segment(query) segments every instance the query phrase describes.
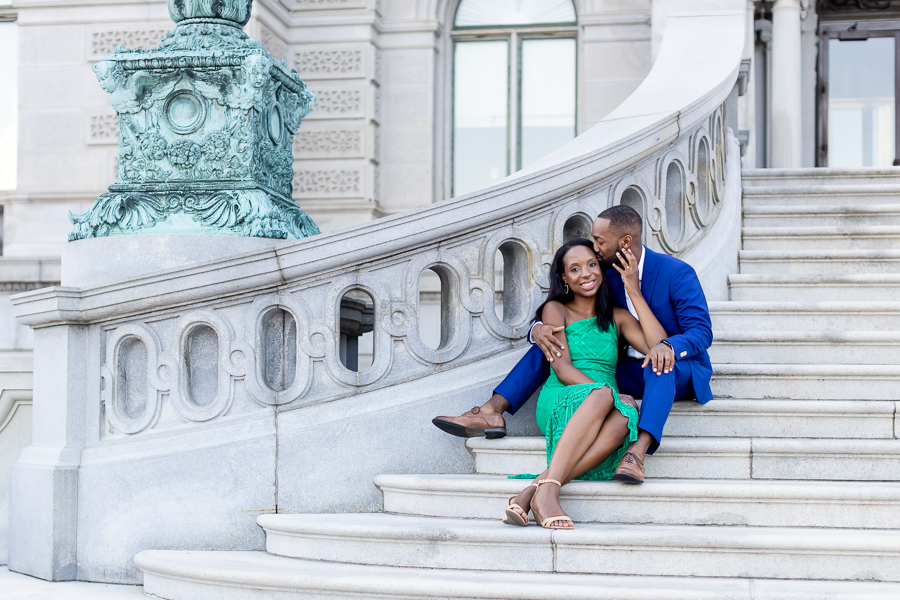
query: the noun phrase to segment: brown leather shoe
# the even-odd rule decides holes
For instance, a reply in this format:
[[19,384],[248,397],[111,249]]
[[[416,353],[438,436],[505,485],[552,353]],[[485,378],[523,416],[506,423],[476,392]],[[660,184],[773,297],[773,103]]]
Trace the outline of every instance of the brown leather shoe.
[[644,480],[644,462],[632,452],[626,452],[623,457],[617,469],[613,479],[626,483],[635,484],[641,484]]
[[483,436],[489,439],[501,438],[506,436],[506,426],[504,418],[501,414],[483,412],[480,407],[475,407],[461,416],[455,417],[440,416],[433,419],[432,423],[443,431],[452,435],[465,438]]

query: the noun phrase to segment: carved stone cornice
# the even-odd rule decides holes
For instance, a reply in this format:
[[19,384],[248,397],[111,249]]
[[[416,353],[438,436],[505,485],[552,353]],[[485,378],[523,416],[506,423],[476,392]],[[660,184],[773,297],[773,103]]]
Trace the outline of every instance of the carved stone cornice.
[[836,11],[865,10],[887,10],[891,8],[892,4],[900,4],[900,3],[889,0],[819,0],[819,12]]
[[900,0],[817,0],[817,12],[820,17],[828,20],[862,18],[877,18],[894,17],[900,14]]

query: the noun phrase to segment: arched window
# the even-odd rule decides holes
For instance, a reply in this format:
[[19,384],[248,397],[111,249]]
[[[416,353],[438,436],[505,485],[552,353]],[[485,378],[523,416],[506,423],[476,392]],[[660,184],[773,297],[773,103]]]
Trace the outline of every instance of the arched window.
[[576,133],[576,13],[572,0],[461,0],[456,11],[453,27],[453,58],[452,195],[457,196],[488,186],[543,157],[572,139]]

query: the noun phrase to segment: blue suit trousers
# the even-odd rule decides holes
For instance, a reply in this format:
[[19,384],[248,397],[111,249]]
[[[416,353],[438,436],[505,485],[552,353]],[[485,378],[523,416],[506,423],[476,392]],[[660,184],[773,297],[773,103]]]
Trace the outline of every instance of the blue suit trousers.
[[[641,369],[642,360],[623,356],[617,362],[616,379],[620,392],[642,399],[641,414],[639,428],[651,434],[654,439],[647,453],[652,454],[659,446],[664,426],[675,400],[694,399],[695,394],[691,380],[691,370],[687,363],[676,361],[674,370],[667,374],[656,375],[650,366]],[[544,383],[550,375],[550,367],[539,347],[534,344],[493,392],[505,398],[512,405],[508,412],[515,414]]]

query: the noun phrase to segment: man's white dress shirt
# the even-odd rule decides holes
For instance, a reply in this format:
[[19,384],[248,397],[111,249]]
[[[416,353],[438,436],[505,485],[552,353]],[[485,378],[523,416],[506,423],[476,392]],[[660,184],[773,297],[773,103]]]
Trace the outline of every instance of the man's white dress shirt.
[[[627,289],[625,289],[626,302],[628,311],[639,321],[639,318],[630,295],[628,293]],[[644,266],[644,261],[646,254],[646,248],[642,246],[642,254],[638,264],[639,278],[639,288],[642,281]],[[646,358],[644,357],[646,356],[638,352],[633,348],[629,346],[626,352],[629,357],[640,359]]]

